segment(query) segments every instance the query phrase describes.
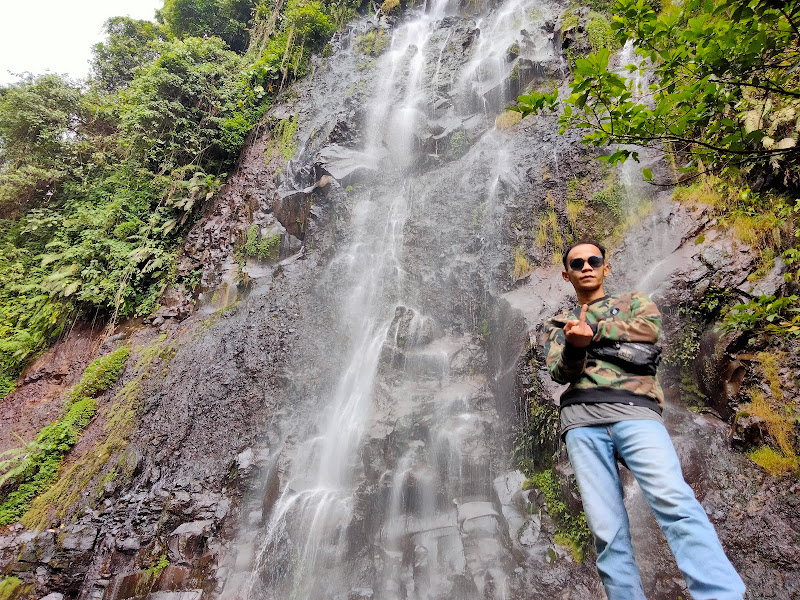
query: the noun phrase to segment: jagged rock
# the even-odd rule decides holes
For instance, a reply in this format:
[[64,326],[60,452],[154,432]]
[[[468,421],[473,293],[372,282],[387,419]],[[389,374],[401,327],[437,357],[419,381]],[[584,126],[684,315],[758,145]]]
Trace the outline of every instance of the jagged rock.
[[767,423],[763,418],[743,412],[736,416],[731,442],[741,449],[750,449],[762,445],[768,435]]
[[93,549],[97,539],[99,531],[98,528],[87,525],[73,525],[65,528],[58,536],[58,542],[59,550],[73,551],[79,553],[87,552]]
[[738,286],[738,289],[747,294],[754,297],[767,296],[775,296],[785,284],[784,275],[786,268],[783,262],[780,258],[775,258],[773,267],[767,275],[754,282],[745,281]]
[[[552,209],[563,226],[567,182],[580,176],[588,200],[602,178],[588,178],[590,156],[572,131],[558,137],[554,116],[529,117],[512,132],[494,132],[492,108],[482,94],[507,107],[513,64],[499,70],[484,56],[473,17],[450,15],[434,25],[430,43],[414,45],[395,66],[401,74],[422,58],[419,81],[380,89],[389,70],[358,69],[357,49],[312,62],[311,74],[269,110],[268,120],[297,115],[296,155],[288,165],[259,127],[222,192],[187,235],[178,271],[185,277],[202,268],[201,293],[226,299],[202,305],[174,332],[182,350],[151,379],[144,378],[126,456],[137,456],[136,470],[76,519],[99,529],[91,555],[92,569],[83,571],[77,584],[56,574],[92,536],[78,533],[69,552],[49,538],[27,537],[11,531],[0,539],[3,570],[37,577],[36,595],[71,588],[66,597],[170,600],[245,596],[243,589],[274,598],[289,597],[288,585],[310,568],[321,589],[297,588],[309,598],[398,597],[463,598],[603,598],[590,557],[580,566],[552,548],[555,525],[537,491],[522,492],[509,458],[509,438],[529,406],[515,403],[516,364],[534,324],[568,302],[559,270],[528,243],[543,211]],[[798,592],[796,513],[789,482],[776,481],[768,494],[753,493],[767,477],[727,448],[726,426],[708,416],[687,413],[674,398],[666,414],[693,484],[711,515],[720,515],[722,538],[759,598],[765,590],[784,599]],[[705,285],[740,283],[747,257],[718,241],[682,244],[697,219],[663,198],[654,198],[652,213],[627,234],[614,258],[616,284],[623,288],[637,285],[688,305]],[[326,408],[338,389],[369,406],[368,417],[356,410],[335,434],[343,449],[350,424],[366,439],[340,465],[347,473],[322,473],[303,457],[314,456],[331,417]],[[281,249],[306,247],[249,287],[237,284],[242,272],[235,254],[252,224],[270,232],[277,215],[286,224]],[[642,565],[651,597],[685,596],[663,544],[637,510],[631,512],[636,534],[646,540]],[[391,156],[363,126],[373,108],[366,91],[348,95],[350,85],[387,90],[378,100],[397,108],[408,98],[412,113],[397,112],[392,145],[438,156]],[[550,53],[554,15],[547,13],[542,29],[518,33],[517,75],[565,80],[554,60],[534,60],[531,47]],[[297,561],[317,492],[343,512],[318,547],[318,562]],[[351,385],[369,361],[346,362],[364,333],[343,317],[351,313],[390,355],[373,380]],[[509,275],[517,246],[526,244],[534,268],[530,278],[515,289]],[[554,399],[561,390],[533,368],[528,394]],[[277,539],[267,539],[274,512],[296,500]],[[128,343],[148,348],[156,333],[134,325]],[[151,568],[166,551],[171,562],[154,583]],[[379,268],[380,279],[368,281],[358,262]],[[403,305],[386,339],[380,341],[397,302]],[[354,37],[349,30],[332,40],[331,48],[343,47]],[[111,395],[100,399],[99,421],[114,406]],[[712,243],[724,248],[720,256],[698,256]],[[362,286],[368,290],[353,305],[344,303]],[[323,171],[339,181],[320,188]],[[579,507],[573,490],[564,490],[571,507]],[[69,379],[67,371],[53,370],[53,378]],[[172,324],[179,315],[158,315]],[[634,485],[627,500],[638,502]],[[250,449],[270,447],[265,456]]]
[[135,553],[141,548],[141,544],[139,539],[135,537],[129,537],[117,541],[116,546],[121,552],[128,553]]
[[172,591],[162,591],[153,593],[148,595],[148,600],[200,600],[203,595],[203,589],[194,589],[196,590]]
[[745,376],[746,370],[742,363],[725,351],[731,344],[732,340],[735,336],[730,335],[724,336],[717,331],[713,329],[704,333],[700,341],[698,355],[692,362],[692,373],[701,393],[706,397],[706,404],[715,409],[720,416],[725,419],[730,418],[735,411],[735,405],[740,388]]
[[379,167],[380,161],[388,155],[385,149],[378,149],[369,154],[334,144],[322,148],[319,153],[317,165],[340,183],[341,186],[345,187],[364,180],[369,174],[376,172]]
[[185,523],[176,528],[170,535],[168,539],[168,544],[170,560],[177,563],[190,563],[206,553],[208,541],[212,534],[213,525],[213,521],[206,520]]
[[194,310],[194,305],[187,294],[182,283],[176,287],[167,287],[165,291],[161,296],[159,300],[161,307],[154,315],[155,319],[160,318],[162,322],[167,318],[175,318],[179,320],[183,320],[189,316]]

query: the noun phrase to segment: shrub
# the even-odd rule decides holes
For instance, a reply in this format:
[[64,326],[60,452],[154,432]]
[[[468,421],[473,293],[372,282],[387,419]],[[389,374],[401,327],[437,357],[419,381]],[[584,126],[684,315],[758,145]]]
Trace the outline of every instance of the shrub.
[[267,237],[261,237],[259,242],[259,225],[253,224],[247,229],[245,248],[245,254],[250,257],[257,257],[261,259],[276,259],[279,253],[281,236],[277,234]]
[[15,380],[8,376],[4,374],[0,373],[0,401],[16,389],[16,384]]
[[590,12],[586,30],[589,43],[593,53],[604,48],[614,52],[617,46],[615,39],[614,33],[608,20],[604,15],[594,12]]
[[512,456],[518,467],[530,478],[538,470],[551,468],[559,443],[559,423],[558,412],[553,406],[539,404],[532,398],[529,403],[528,421],[520,427],[514,438]]
[[581,563],[584,557],[585,551],[592,539],[591,533],[586,522],[586,518],[583,512],[577,515],[571,514],[566,504],[561,497],[561,487],[552,468],[533,475],[530,480],[545,496],[548,512],[556,523],[555,542],[569,549],[576,562]]

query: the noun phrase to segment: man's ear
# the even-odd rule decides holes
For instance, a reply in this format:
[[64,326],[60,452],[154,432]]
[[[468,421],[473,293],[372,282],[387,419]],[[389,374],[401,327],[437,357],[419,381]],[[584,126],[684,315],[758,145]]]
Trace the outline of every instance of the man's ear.
[[565,281],[570,282],[568,274],[566,271],[562,271],[562,277],[564,280]]
[[604,277],[605,277],[609,276],[611,267],[610,264],[606,263],[604,266]]

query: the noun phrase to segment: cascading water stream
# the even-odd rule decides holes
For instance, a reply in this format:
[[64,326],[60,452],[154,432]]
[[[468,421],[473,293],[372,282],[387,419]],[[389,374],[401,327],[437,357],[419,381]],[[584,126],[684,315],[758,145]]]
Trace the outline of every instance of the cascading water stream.
[[[513,545],[494,490],[509,468],[489,385],[485,350],[475,340],[475,330],[486,329],[487,309],[468,296],[479,264],[486,290],[493,290],[502,260],[490,242],[502,227],[504,200],[514,194],[517,160],[505,147],[508,138],[490,125],[505,96],[511,95],[509,45],[526,46],[528,55],[556,61],[547,41],[535,40],[520,30],[542,28],[545,12],[536,0],[512,0],[482,17],[480,41],[457,69],[442,66],[452,58],[451,40],[459,25],[457,4],[448,0],[433,0],[427,8],[394,29],[390,46],[375,64],[358,145],[347,149],[368,161],[375,174],[370,182],[354,191],[346,244],[333,256],[321,278],[319,302],[334,316],[327,332],[317,332],[339,356],[329,356],[331,381],[321,386],[317,397],[302,401],[317,407],[315,423],[299,424],[281,443],[289,454],[279,495],[264,515],[266,526],[256,552],[253,571],[241,596],[270,600],[379,597],[385,600],[508,598]],[[436,145],[421,142],[433,122],[451,146],[464,127],[447,130],[452,122],[480,124],[472,144],[461,158],[437,171]],[[480,240],[481,250],[464,251],[473,238]],[[439,125],[437,105],[450,109]]]
[[[380,198],[378,207],[366,202],[356,207],[354,222],[354,243],[342,254],[348,267],[345,276],[351,290],[342,303],[339,313],[344,318],[340,326],[352,339],[352,348],[335,392],[320,420],[318,434],[301,444],[292,466],[292,474],[272,512],[259,563],[267,562],[266,554],[290,537],[299,567],[293,570],[293,596],[302,596],[315,586],[313,574],[322,554],[334,554],[324,558],[344,561],[343,544],[337,544],[350,519],[354,493],[352,478],[358,458],[358,451],[370,414],[371,395],[380,352],[391,321],[391,291],[402,277],[401,257],[404,225],[408,201],[406,189],[390,197]],[[447,3],[443,0],[421,17],[400,28],[380,66],[385,73],[368,119],[365,153],[374,152],[385,144],[391,152],[395,167],[409,165],[415,156],[412,146],[416,111],[422,102],[419,85],[424,66],[423,50],[435,20],[443,15]],[[400,107],[394,107],[390,100],[395,87],[406,88]],[[259,576],[254,574],[248,593],[254,594]],[[383,228],[375,227],[382,219]]]

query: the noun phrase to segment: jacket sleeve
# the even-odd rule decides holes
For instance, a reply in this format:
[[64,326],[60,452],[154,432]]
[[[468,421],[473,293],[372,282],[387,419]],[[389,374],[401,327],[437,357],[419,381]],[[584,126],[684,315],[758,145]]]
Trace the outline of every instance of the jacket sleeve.
[[615,318],[604,319],[597,322],[597,329],[593,341],[609,340],[624,342],[641,342],[654,343],[658,340],[661,330],[661,314],[657,307],[647,295],[641,292],[633,292],[628,302],[621,302],[616,307],[620,309]]
[[567,344],[562,325],[550,321],[545,325],[544,330],[547,336],[544,346],[546,365],[551,378],[558,383],[564,384],[573,382],[579,378],[583,372],[586,362],[586,349],[573,347]]

